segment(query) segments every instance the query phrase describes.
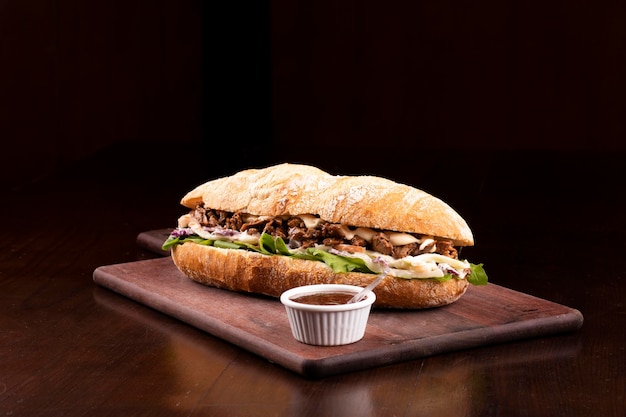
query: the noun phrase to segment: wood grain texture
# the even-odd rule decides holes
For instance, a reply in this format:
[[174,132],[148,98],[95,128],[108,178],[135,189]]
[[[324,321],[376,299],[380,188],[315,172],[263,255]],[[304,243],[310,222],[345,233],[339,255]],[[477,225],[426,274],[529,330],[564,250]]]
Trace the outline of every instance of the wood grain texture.
[[[0,264],[0,414],[20,416],[172,416],[311,417],[345,415],[372,416],[485,417],[589,417],[626,415],[626,354],[625,271],[611,267],[624,244],[626,202],[616,198],[615,190],[623,189],[623,153],[528,153],[521,155],[473,153],[472,159],[485,161],[485,185],[479,197],[469,200],[469,189],[462,189],[388,161],[375,169],[409,183],[422,183],[470,205],[477,242],[470,256],[484,262],[493,284],[576,308],[584,315],[584,325],[575,331],[454,351],[316,379],[305,378],[242,348],[152,308],[93,283],[92,273],[99,266],[162,257],[137,245],[137,234],[169,226],[181,212],[178,200],[183,190],[205,178],[206,171],[197,165],[163,174],[161,163],[171,157],[171,148],[154,144],[149,148],[157,154],[145,159],[146,148],[120,145],[30,189],[11,193],[0,201],[2,247]],[[327,163],[341,165],[344,161],[334,160]]]
[[484,287],[471,287],[462,299],[449,306],[421,311],[373,310],[365,337],[357,343],[343,346],[321,348],[300,343],[293,339],[282,304],[277,299],[252,296],[199,285],[178,271],[170,258],[158,259],[99,267],[94,272],[94,281],[99,284],[257,354],[272,362],[308,377],[320,377],[414,359],[446,352],[575,330],[582,326],[583,318],[579,311],[554,303],[491,284]]

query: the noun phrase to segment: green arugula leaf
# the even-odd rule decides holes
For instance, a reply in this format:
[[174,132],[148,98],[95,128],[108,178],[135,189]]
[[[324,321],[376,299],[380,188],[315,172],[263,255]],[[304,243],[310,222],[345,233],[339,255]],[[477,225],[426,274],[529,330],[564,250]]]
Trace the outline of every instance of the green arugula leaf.
[[278,236],[275,241],[275,245],[276,253],[282,255],[289,256],[292,255],[283,239],[279,236]]
[[171,234],[162,245],[161,249],[164,251],[166,251],[170,249],[172,247],[178,244],[180,240],[178,237],[173,237]]
[[234,242],[217,240],[213,242],[213,246],[215,247],[227,249],[241,249],[241,245],[236,242]]
[[259,241],[259,247],[261,252],[265,254],[276,254],[276,246],[275,241],[272,236],[266,233],[263,233],[260,238]]
[[209,239],[205,239],[198,236],[194,236],[186,237],[182,239],[178,237],[175,238],[171,236],[169,236],[162,246],[162,250],[167,250],[169,249],[177,244],[182,244],[186,242],[193,242],[199,244],[212,246],[214,243],[214,241]]
[[255,252],[262,253],[261,249],[258,247],[254,245],[248,243],[237,241],[236,241],[232,243],[235,243],[240,246],[239,247],[240,249],[244,249]]
[[[256,250],[262,253],[270,255],[279,255],[292,256],[286,244],[283,239],[279,236],[275,238],[270,235],[264,232],[259,239],[259,249],[254,248],[253,250]],[[251,247],[253,245],[246,245],[247,247]]]
[[[275,238],[265,232],[260,237],[258,246],[247,243],[236,241],[235,242],[205,239],[198,236],[191,236],[182,238],[169,236],[162,246],[162,250],[167,250],[176,245],[189,242],[229,249],[243,249],[257,252],[268,255],[276,255],[289,256],[300,259],[318,261],[323,262],[333,269],[334,273],[360,272],[373,274],[377,272],[372,271],[362,259],[342,256],[329,253],[325,251],[313,248],[309,248],[304,252],[299,252],[291,253],[284,240],[280,237]],[[467,277],[468,282],[473,285],[485,285],[489,282],[487,275],[483,268],[483,264],[470,264],[471,272]],[[442,277],[432,279],[443,282],[447,281],[453,278],[453,274],[447,274]]]

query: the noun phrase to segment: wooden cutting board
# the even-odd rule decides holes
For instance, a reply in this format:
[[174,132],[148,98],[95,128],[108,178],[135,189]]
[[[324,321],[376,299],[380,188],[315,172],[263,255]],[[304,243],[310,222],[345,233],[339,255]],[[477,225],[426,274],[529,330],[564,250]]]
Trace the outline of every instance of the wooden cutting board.
[[94,281],[98,284],[250,351],[270,361],[307,377],[316,378],[374,367],[458,350],[576,330],[583,324],[582,314],[577,310],[493,284],[479,287],[471,286],[460,300],[448,306],[435,309],[414,311],[372,310],[364,339],[354,344],[332,347],[311,346],[297,342],[292,335],[283,305],[276,299],[237,293],[201,285],[184,276],[175,266],[169,256],[155,259],[97,267],[93,274]]

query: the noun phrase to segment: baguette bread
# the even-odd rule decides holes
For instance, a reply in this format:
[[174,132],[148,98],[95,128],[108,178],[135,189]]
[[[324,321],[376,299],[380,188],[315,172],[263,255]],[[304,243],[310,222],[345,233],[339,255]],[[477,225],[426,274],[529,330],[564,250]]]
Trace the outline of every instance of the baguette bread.
[[[347,226],[352,230],[363,228],[370,230],[447,240],[457,246],[470,246],[474,244],[472,232],[463,218],[443,201],[421,190],[383,178],[368,176],[333,176],[317,168],[305,165],[282,164],[261,169],[251,169],[204,183],[186,194],[181,201],[182,205],[194,210],[198,207],[225,212],[285,219],[294,216],[313,216],[325,222]],[[170,247],[174,264],[186,275],[199,283],[229,290],[278,297],[285,291],[296,286],[327,283],[351,284],[364,287],[378,276],[370,272],[336,272],[324,262],[294,257],[260,253],[248,250],[209,246],[185,240]],[[420,309],[444,306],[457,300],[466,292],[469,283],[464,272],[460,277],[444,280],[428,278],[406,279],[393,272],[387,275],[376,288],[376,307]],[[179,228],[186,227],[194,213],[179,218]],[[469,271],[470,264],[464,261],[463,271]],[[453,264],[456,259],[446,258]]]
[[[269,256],[254,252],[232,249],[224,249],[190,243],[186,243],[172,247],[172,258],[176,266],[187,276],[198,283],[228,290],[278,297],[286,290],[302,285],[319,284],[346,284],[364,287],[376,278],[375,274],[353,272],[345,273],[334,273],[331,268],[322,262],[310,261],[282,256]],[[375,290],[377,298],[374,306],[384,308],[419,309],[437,307],[449,304],[459,299],[465,292],[469,284],[466,279],[452,279],[442,282],[431,279],[402,279],[387,275],[377,286]]]
[[437,236],[451,239],[457,246],[470,246],[474,244],[472,232],[463,218],[443,201],[421,190],[383,178],[370,176],[334,176],[312,166],[285,163],[267,168],[244,170],[232,176],[210,181],[199,186],[183,197],[181,204],[192,209],[202,201],[206,207],[233,212],[242,211],[251,214],[273,216],[308,214],[316,215],[325,221],[356,226]]

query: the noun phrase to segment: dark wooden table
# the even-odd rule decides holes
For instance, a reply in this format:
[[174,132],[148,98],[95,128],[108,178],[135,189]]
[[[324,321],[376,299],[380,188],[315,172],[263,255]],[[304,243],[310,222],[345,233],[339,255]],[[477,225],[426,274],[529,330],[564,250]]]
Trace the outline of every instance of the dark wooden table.
[[[200,182],[240,167],[224,165],[204,166],[201,161],[152,145],[113,148],[37,183],[1,193],[0,212],[2,216],[0,266],[0,415],[25,416],[456,416],[626,416],[626,275],[624,266],[626,229],[623,176],[624,152],[479,152],[446,154],[444,167],[439,156],[421,164],[411,163],[412,154],[405,153],[396,161],[371,164],[366,171],[419,186],[447,200],[470,222],[477,244],[463,253],[471,260],[484,263],[493,283],[578,309],[584,316],[584,325],[574,332],[448,353],[366,370],[317,379],[304,378],[255,355],[150,308],[94,284],[92,274],[97,266],[154,258],[156,254],[140,249],[135,240],[139,232],[173,226],[183,211],[178,202],[183,193]],[[358,164],[318,161],[321,166],[337,173],[363,173],[362,158]]]

